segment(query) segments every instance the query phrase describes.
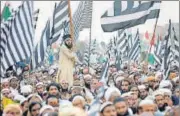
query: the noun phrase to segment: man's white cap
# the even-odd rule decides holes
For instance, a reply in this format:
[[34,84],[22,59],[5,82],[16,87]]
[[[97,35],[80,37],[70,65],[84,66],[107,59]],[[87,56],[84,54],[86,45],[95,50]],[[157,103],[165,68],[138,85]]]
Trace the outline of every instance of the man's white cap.
[[124,98],[125,97],[129,97],[133,96],[133,94],[132,96],[133,92],[128,92],[124,93],[120,96]]
[[115,92],[119,93],[120,96],[121,94],[121,93],[118,88],[114,87],[110,87],[106,90],[105,95],[106,96],[104,96],[107,102],[108,100],[109,102],[109,98],[110,98],[112,93]]
[[93,77],[89,74],[85,74],[87,75],[84,75],[84,79],[87,78],[91,78]]
[[172,92],[168,89],[164,88],[160,89],[159,90],[165,95],[169,95],[171,97],[172,96]]
[[153,96],[155,99],[155,96],[159,95],[163,95],[164,97],[164,93],[161,91],[160,90],[160,89],[157,90],[153,92]]
[[3,79],[2,77],[1,82],[2,83],[8,83],[9,81],[9,79],[7,78]]
[[112,102],[107,102],[103,103],[100,107],[100,112],[102,112],[106,106],[110,105],[114,105],[113,104]]
[[144,89],[142,90],[146,89],[146,86],[144,85],[139,85],[138,88],[139,90]]
[[154,105],[154,102],[152,100],[146,99],[144,100],[142,100],[139,104],[139,106],[150,105]]
[[25,99],[25,97],[21,95],[17,94],[16,96],[15,94],[14,100],[17,101],[22,101],[20,100]]
[[171,84],[170,80],[162,80],[159,85],[159,88],[165,88],[169,86],[172,90],[172,82]]
[[43,112],[47,109],[52,109],[50,110],[54,111],[54,108],[53,107],[49,105],[47,105],[43,106],[40,110],[40,114],[41,116]]
[[21,93],[31,93],[32,91],[32,86],[30,85],[25,85],[20,88]]
[[40,85],[44,85],[43,82],[38,82],[36,85],[36,87]]

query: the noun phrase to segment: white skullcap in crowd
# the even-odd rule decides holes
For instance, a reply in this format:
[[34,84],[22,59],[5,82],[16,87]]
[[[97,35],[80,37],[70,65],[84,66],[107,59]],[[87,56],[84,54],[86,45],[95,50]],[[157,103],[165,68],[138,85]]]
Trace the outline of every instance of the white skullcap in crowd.
[[146,89],[146,86],[145,85],[139,85],[138,88],[140,90],[144,89],[142,90]]
[[5,88],[0,91],[3,93],[7,91],[11,91],[9,90],[11,89]]
[[162,72],[158,71],[159,72],[156,72],[155,76],[156,78],[162,75]]
[[85,74],[87,75],[84,75],[84,79],[87,78],[91,78],[93,77],[89,74]]
[[114,87],[110,87],[106,90],[105,95],[106,96],[104,96],[107,102],[108,101],[109,101],[110,96],[111,98],[112,93],[117,92],[120,96],[121,94],[118,88]]
[[43,82],[38,82],[36,85],[36,87],[40,85],[42,86],[43,84],[44,86]]
[[118,76],[115,80],[115,82],[121,81],[125,78],[122,76]]
[[25,99],[25,97],[21,95],[18,95],[18,94],[14,96],[14,100],[16,101],[20,101],[20,103],[22,99]]
[[140,101],[139,106],[150,105],[154,105],[154,102],[153,101],[149,99],[145,99],[145,100]]
[[133,94],[132,96],[133,92],[127,92],[125,93],[124,93],[120,96],[124,98],[126,97],[130,97],[133,96]]
[[43,102],[42,98],[37,94],[31,94],[26,98],[28,99],[34,96],[40,99],[41,102]]
[[79,99],[83,101],[84,103],[85,101],[85,100],[82,96],[78,95],[76,96],[72,99],[72,102],[76,100],[77,99]]
[[31,93],[32,91],[32,86],[30,85],[25,85],[20,88],[21,93]]
[[53,107],[49,105],[47,105],[43,106],[40,110],[40,115],[42,115],[42,114],[46,109],[50,109],[50,110],[54,111],[54,108]]
[[172,82],[171,84],[170,80],[162,80],[159,85],[159,88],[163,88],[170,87],[171,90],[172,88]]
[[168,89],[164,88],[160,89],[159,90],[165,95],[167,95],[171,97],[172,96],[172,92]]
[[8,83],[9,81],[9,79],[7,78],[3,79],[1,79],[1,83]]
[[26,98],[24,98],[20,100],[20,105],[21,105],[29,99]]
[[102,112],[106,106],[107,107],[109,105],[113,105],[113,103],[108,101],[109,102],[104,102],[100,107],[100,112]]
[[164,95],[164,94],[162,91],[161,92],[159,88],[158,90],[157,90],[153,92],[153,96],[154,98],[159,95],[165,96]]

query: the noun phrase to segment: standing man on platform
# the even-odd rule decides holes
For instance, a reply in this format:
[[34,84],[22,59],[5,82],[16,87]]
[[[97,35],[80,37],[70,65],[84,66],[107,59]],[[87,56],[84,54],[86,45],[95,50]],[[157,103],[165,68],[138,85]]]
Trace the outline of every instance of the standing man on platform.
[[76,52],[72,49],[74,48],[73,43],[73,39],[72,41],[71,35],[67,34],[68,35],[64,35],[63,38],[63,43],[61,47],[60,46],[59,63],[58,79],[58,82],[62,82],[60,81],[66,80],[69,84],[71,87],[73,84],[73,69],[75,65],[75,62],[79,62],[79,61],[77,57],[74,52]]

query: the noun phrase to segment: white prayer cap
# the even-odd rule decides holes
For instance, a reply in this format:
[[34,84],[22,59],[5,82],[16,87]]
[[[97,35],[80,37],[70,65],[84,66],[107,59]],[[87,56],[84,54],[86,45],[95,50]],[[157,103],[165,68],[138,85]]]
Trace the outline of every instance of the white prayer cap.
[[31,93],[32,91],[32,86],[30,85],[25,85],[20,88],[22,94],[23,93]]
[[146,86],[144,85],[139,85],[138,88],[139,90],[144,89],[142,90],[146,89]]
[[121,94],[118,88],[114,87],[110,87],[106,90],[105,95],[106,96],[104,96],[107,102],[108,101],[109,101],[110,96],[111,98],[112,93],[117,92],[120,96]]
[[125,78],[122,76],[118,76],[115,80],[115,82],[121,81]]
[[20,100],[20,105],[22,105],[25,101],[29,100],[28,99],[24,97],[24,98]]
[[9,90],[11,89],[6,88],[2,89],[1,93],[2,92],[3,93],[7,91],[11,91]]
[[133,92],[127,92],[125,93],[124,93],[120,96],[124,98],[126,97],[130,97],[133,96],[133,94],[132,96]]
[[53,107],[49,105],[47,105],[43,106],[40,110],[40,115],[42,115],[42,114],[46,109],[50,109],[50,110],[54,111],[54,108]]
[[171,84],[170,80],[162,80],[159,85],[159,88],[163,88],[170,87],[171,90],[172,88],[172,82]]
[[38,82],[36,85],[36,87],[40,85],[44,85],[43,82]]
[[25,99],[25,97],[21,95],[17,94],[16,96],[15,94],[14,100],[17,101],[22,101],[20,100]]
[[81,99],[79,100],[85,101],[85,100],[82,96],[78,95],[76,96],[71,100],[74,101],[77,99]]
[[87,75],[84,75],[84,79],[87,78],[91,78],[93,77],[89,74],[85,74]]
[[26,98],[28,99],[34,96],[40,99],[41,102],[43,102],[42,98],[37,94],[31,94]]
[[168,89],[164,88],[160,89],[159,90],[165,95],[167,95],[171,97],[172,96],[172,92]]
[[8,83],[9,81],[9,79],[7,78],[3,79],[2,77],[1,82],[2,83]]
[[139,104],[139,106],[150,105],[154,105],[154,102],[153,101],[149,99],[144,99],[146,100],[142,100]]
[[100,111],[101,113],[104,109],[105,108],[109,105],[113,105],[113,103],[108,101],[108,102],[103,103],[100,107]]
[[159,95],[165,96],[163,95],[165,94],[161,91],[160,90],[159,88],[158,90],[154,91],[152,95],[153,95],[154,98]]
[[15,76],[11,76],[9,79],[9,81],[12,79],[17,79],[17,77]]

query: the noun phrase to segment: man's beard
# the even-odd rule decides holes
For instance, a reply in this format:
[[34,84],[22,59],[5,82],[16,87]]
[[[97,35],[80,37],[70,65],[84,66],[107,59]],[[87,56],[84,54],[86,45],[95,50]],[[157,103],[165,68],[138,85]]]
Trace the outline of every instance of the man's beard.
[[165,111],[166,106],[168,106],[165,102],[164,105],[162,107],[158,107],[158,108],[161,112]]
[[68,88],[64,89],[62,87],[62,92],[68,92]]
[[91,89],[90,86],[90,84],[85,82],[85,87],[89,89]]
[[117,112],[117,116],[128,116],[129,114],[128,110],[127,109],[126,113],[122,114],[118,114]]
[[66,42],[65,45],[68,49],[71,49],[72,48],[72,44],[70,45],[69,46]]

